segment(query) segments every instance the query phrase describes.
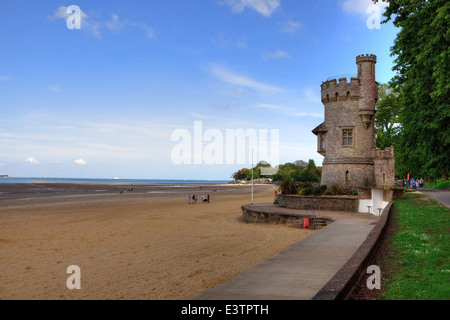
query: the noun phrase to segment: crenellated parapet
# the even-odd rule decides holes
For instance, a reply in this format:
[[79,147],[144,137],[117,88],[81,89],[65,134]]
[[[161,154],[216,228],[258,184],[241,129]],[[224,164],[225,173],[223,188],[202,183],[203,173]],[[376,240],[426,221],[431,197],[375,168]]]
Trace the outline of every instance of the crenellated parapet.
[[383,150],[381,149],[373,149],[372,152],[372,158],[375,159],[393,159],[394,157],[394,148],[392,147],[388,147]]
[[336,78],[323,82],[321,86],[321,97],[322,103],[326,103],[340,101],[345,101],[350,100],[355,101],[359,100],[360,96],[360,80],[355,77],[350,78],[350,82],[348,82],[346,77],[342,77],[344,78],[339,78],[339,83]]
[[370,54],[362,54],[356,57],[356,62],[357,64],[365,62],[375,63],[374,64],[377,62],[377,59],[376,55]]

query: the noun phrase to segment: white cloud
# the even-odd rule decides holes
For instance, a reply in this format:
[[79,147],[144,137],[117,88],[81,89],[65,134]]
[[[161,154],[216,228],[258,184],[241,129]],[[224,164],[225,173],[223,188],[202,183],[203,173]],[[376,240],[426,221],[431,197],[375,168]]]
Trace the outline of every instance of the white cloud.
[[305,92],[305,96],[307,97],[308,101],[316,103],[321,103],[321,99],[319,95],[316,90],[308,89],[306,89]]
[[275,51],[277,52],[269,52],[267,51],[263,53],[263,58],[264,60],[275,59],[282,59],[289,58],[290,56],[287,52],[279,50]]
[[[100,23],[91,19],[86,13],[81,10],[80,9],[81,19],[81,25],[80,23],[81,30],[83,30],[87,32],[92,34],[97,37],[100,38],[100,33],[99,29],[100,27]],[[67,8],[69,7],[64,6],[60,6],[59,8],[55,10],[53,14],[48,16],[48,18],[52,20],[59,19],[63,19],[65,20],[72,15],[71,13],[67,13]]]
[[376,5],[381,7],[382,8],[386,7],[388,4],[384,2],[379,1],[377,4],[374,4],[372,0],[346,0],[340,3],[342,7],[344,12],[351,13],[355,13],[365,15],[367,15],[367,9],[373,5]]
[[278,110],[284,109],[280,106],[271,104],[263,103],[259,103],[257,106],[257,107],[265,109]]
[[266,17],[270,17],[273,12],[280,6],[280,0],[226,0],[222,3],[224,3],[231,6],[233,11],[239,13],[243,11],[244,9],[249,8],[254,10]]
[[87,162],[83,159],[76,159],[78,160],[74,160],[74,163],[78,165],[87,165]]
[[241,75],[236,74],[218,66],[213,66],[211,70],[213,75],[220,80],[226,83],[241,86],[255,90],[263,92],[268,92],[272,93],[285,91],[278,87],[263,83],[249,78]]
[[304,28],[303,24],[301,22],[289,20],[289,21],[284,22],[281,27],[281,31],[284,33],[295,33],[299,31]]
[[146,34],[146,35],[148,38],[152,38],[154,37],[154,33],[153,29],[148,26],[144,23],[136,23],[138,24],[133,23],[132,26],[142,29]]
[[33,157],[30,157],[26,159],[25,162],[27,162],[32,165],[35,165],[39,163],[38,160]]
[[191,113],[192,115],[193,116],[197,118],[205,119],[209,119],[210,117],[208,116],[196,113]]
[[[101,37],[100,30],[101,28],[105,28],[111,31],[119,31],[127,26],[143,30],[148,38],[153,38],[154,34],[153,29],[148,26],[144,23],[138,23],[130,21],[126,19],[120,19],[118,15],[113,13],[111,19],[105,22],[103,21],[96,21],[90,17],[84,12],[80,9],[81,17],[81,29],[99,38]],[[67,6],[61,6],[52,14],[47,17],[52,20],[58,19],[62,19],[66,20],[71,14],[67,13]]]
[[308,117],[319,118],[323,118],[323,114],[319,113],[315,113],[301,112],[291,113],[292,116],[303,117]]
[[53,86],[49,86],[48,89],[49,91],[54,92],[61,92],[61,91],[60,87],[52,85]]
[[227,101],[225,102],[215,102],[211,103],[211,106],[216,109],[218,109],[225,110],[230,109],[236,105],[236,102],[234,101]]
[[123,28],[125,24],[119,20],[119,19],[118,15],[114,14],[112,14],[112,18],[111,20],[106,22],[105,24],[108,29],[112,30],[117,31]]

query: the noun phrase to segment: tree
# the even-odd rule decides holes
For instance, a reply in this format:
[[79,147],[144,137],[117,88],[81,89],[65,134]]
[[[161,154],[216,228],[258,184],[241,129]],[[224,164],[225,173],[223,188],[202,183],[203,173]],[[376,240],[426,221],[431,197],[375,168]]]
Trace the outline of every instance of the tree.
[[309,164],[304,161],[302,160],[297,160],[293,163],[296,165],[300,167],[305,167]]
[[388,84],[380,84],[379,89],[379,97],[376,106],[377,109],[375,121],[376,139],[376,147],[380,149],[396,145],[401,126],[399,122],[400,104],[400,100],[399,93],[394,91]]
[[[289,162],[278,166],[278,170],[276,174],[268,176],[263,176],[263,177],[272,179],[276,181],[281,181],[288,178],[298,182],[315,182],[319,181],[321,174],[321,168],[317,168],[312,158],[308,163],[302,160],[298,160],[293,163]],[[251,169],[243,168],[232,174],[232,178],[236,180],[251,180]],[[254,179],[258,179],[262,176],[261,169],[264,168],[271,167],[271,165],[265,161],[259,161],[253,171]]]
[[396,146],[396,161],[400,161],[401,173],[404,177],[408,171],[416,176],[420,174],[434,175],[434,172],[441,173],[445,178],[450,168],[450,83],[450,16],[450,2],[446,0],[387,0],[388,5],[384,14],[386,18],[383,23],[393,20],[393,24],[400,29],[391,51],[391,55],[395,57],[395,64],[393,68],[396,74],[389,84],[401,96],[400,105],[399,121],[402,127]]

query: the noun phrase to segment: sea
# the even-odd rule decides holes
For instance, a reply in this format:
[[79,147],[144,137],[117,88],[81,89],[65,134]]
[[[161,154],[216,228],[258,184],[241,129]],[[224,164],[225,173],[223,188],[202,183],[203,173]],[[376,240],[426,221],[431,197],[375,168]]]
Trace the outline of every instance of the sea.
[[0,183],[31,183],[35,182],[58,183],[104,183],[127,184],[136,184],[141,183],[148,184],[152,183],[163,184],[175,184],[179,185],[188,184],[227,184],[230,180],[199,180],[177,179],[126,179],[114,178],[108,179],[86,178],[59,178],[37,177],[10,177],[6,178],[0,178]]

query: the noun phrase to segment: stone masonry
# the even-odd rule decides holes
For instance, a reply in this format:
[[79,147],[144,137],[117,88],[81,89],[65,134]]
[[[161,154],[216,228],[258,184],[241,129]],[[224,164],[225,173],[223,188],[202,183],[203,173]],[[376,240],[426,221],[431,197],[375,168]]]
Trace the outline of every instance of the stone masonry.
[[375,146],[375,131],[374,126],[376,109],[375,105],[378,98],[378,84],[375,80],[375,66],[377,59],[375,55],[361,55],[356,57],[357,71],[357,77],[351,77],[349,83],[346,77],[324,81],[321,86],[321,100],[324,105],[325,121],[315,128],[312,132],[317,135],[317,152],[324,156],[322,167],[322,176],[321,183],[330,186],[335,183],[347,188],[394,186],[394,151],[392,147],[385,150],[378,150]]

